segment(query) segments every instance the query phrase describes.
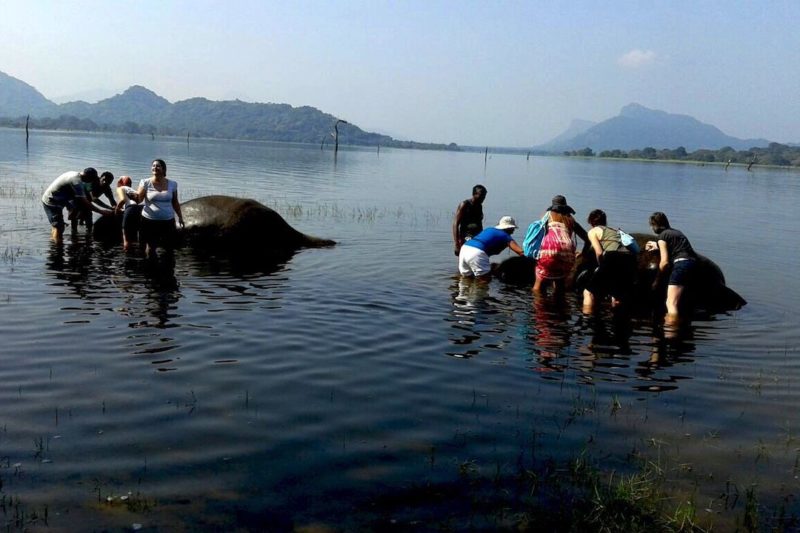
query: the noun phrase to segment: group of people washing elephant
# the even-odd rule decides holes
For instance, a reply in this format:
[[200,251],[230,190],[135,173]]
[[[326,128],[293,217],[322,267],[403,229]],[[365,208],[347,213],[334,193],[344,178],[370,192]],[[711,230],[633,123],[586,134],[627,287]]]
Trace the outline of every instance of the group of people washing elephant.
[[[151,176],[140,181],[136,190],[131,187],[132,181],[129,176],[121,176],[117,182],[116,194],[112,194],[111,185],[115,179],[111,172],[103,172],[100,176],[92,166],[79,171],[66,172],[55,179],[45,191],[42,198],[43,207],[52,227],[51,238],[58,243],[62,240],[65,227],[64,210],[66,208],[73,233],[81,223],[91,228],[93,211],[103,215],[112,215],[122,213],[122,241],[126,252],[140,239],[147,257],[154,257],[158,248],[171,249],[175,242],[176,218],[180,226],[184,225],[181,208],[178,198],[178,183],[167,178],[167,165],[163,159],[155,159],[151,166]],[[104,196],[109,202],[103,202]]]
[[[624,232],[608,226],[606,213],[598,208],[590,212],[586,220],[592,228],[587,232],[574,218],[575,212],[563,195],[556,195],[542,217],[544,232],[537,250],[528,256],[535,261],[534,293],[541,293],[551,286],[555,294],[563,291],[567,279],[573,275],[577,254],[593,255],[597,266],[592,271],[583,291],[583,309],[590,313],[600,300],[610,298],[612,307],[623,305],[630,296],[636,277],[638,246],[623,242],[627,236]],[[483,205],[488,190],[482,185],[475,185],[471,196],[459,204],[453,221],[452,230],[459,271],[462,276],[484,278],[492,274],[493,267],[488,257],[498,254],[507,248],[523,257],[527,252],[511,237],[518,226],[511,216],[502,216],[497,225],[483,229]],[[673,322],[678,321],[680,301],[686,287],[691,285],[697,257],[689,241],[683,233],[671,227],[666,214],[656,211],[649,217],[649,224],[657,239],[645,244],[646,251],[659,251],[658,275],[653,283],[653,291],[667,278],[666,321]],[[584,249],[579,253],[576,248],[576,236],[584,242]]]

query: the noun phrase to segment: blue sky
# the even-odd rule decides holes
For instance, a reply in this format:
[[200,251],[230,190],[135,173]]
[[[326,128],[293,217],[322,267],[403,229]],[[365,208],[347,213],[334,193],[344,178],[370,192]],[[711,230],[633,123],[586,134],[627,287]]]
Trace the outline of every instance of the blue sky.
[[334,1],[164,0],[96,1],[2,0],[0,7],[0,70],[31,84],[50,99],[79,96],[110,96],[138,83],[174,102],[195,96],[313,106],[370,130],[421,141],[497,146],[528,146],[546,141],[565,130],[573,118],[603,121],[631,102],[674,113],[688,114],[741,138],[761,137],[780,142],[800,142],[800,1],[528,1]]

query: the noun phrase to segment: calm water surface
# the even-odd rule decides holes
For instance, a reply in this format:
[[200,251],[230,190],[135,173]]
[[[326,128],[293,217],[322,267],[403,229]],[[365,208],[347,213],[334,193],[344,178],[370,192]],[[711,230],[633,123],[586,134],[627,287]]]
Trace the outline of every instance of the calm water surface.
[[[607,468],[630,469],[630,454],[658,458],[707,519],[724,525],[744,504],[726,510],[720,493],[756,486],[765,515],[782,503],[796,514],[800,449],[798,296],[800,263],[791,232],[800,195],[800,176],[789,172],[716,167],[491,155],[484,167],[483,154],[387,150],[341,150],[335,165],[332,152],[301,145],[160,139],[35,132],[26,152],[23,132],[0,129],[0,497],[18,499],[29,517],[46,509],[50,528],[93,528],[287,528],[317,523],[359,528],[379,519],[425,520],[454,510],[441,502],[416,503],[412,495],[423,486],[457,486],[467,469],[472,475],[510,475],[542,458],[567,459],[587,451]],[[650,212],[663,209],[699,250],[722,266],[730,285],[750,302],[743,310],[694,321],[679,339],[665,340],[658,325],[643,317],[615,324],[607,314],[585,318],[573,297],[560,304],[496,282],[480,287],[457,279],[450,229],[454,209],[478,181],[490,190],[484,209],[489,223],[508,213],[524,224],[540,216],[553,194],[565,194],[582,220],[592,208],[604,208],[612,225],[643,232]],[[174,272],[149,272],[138,257],[94,243],[82,233],[53,246],[39,198],[46,185],[63,171],[91,167],[146,178],[152,158],[164,158],[184,200],[211,192],[252,197],[280,211],[298,230],[339,241],[335,248],[303,251],[270,272],[244,272],[179,251]],[[0,519],[13,520],[12,507],[0,508]]]

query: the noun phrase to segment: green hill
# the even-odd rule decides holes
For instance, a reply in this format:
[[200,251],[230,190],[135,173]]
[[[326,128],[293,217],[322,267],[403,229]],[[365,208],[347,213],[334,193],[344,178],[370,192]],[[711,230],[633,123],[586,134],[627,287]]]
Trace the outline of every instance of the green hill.
[[340,118],[308,106],[296,107],[286,104],[264,103],[250,103],[237,100],[229,101],[214,101],[203,98],[194,98],[172,103],[143,86],[133,86],[122,93],[93,104],[80,101],[58,105],[48,100],[32,86],[0,72],[0,125],[15,127],[24,126],[26,115],[31,114],[31,125],[35,128],[105,131],[167,135],[189,135],[201,137],[314,143],[333,142],[332,131],[338,121],[339,144],[458,150],[458,146],[395,140],[389,136],[365,131],[355,125],[342,122]]

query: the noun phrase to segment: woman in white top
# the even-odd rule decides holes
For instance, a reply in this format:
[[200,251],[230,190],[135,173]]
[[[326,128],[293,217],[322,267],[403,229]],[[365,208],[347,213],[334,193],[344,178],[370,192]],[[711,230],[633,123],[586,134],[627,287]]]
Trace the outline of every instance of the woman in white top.
[[140,231],[140,239],[145,245],[145,255],[153,258],[157,246],[170,250],[174,247],[175,235],[175,216],[182,227],[184,223],[178,197],[177,181],[166,179],[167,169],[166,163],[160,159],[155,159],[151,165],[152,177],[141,180],[137,191],[128,195],[138,203],[144,202]]

